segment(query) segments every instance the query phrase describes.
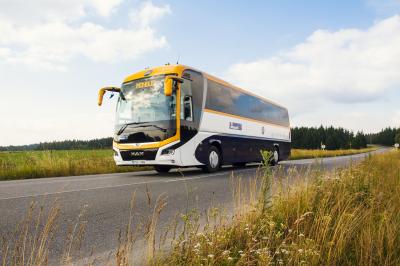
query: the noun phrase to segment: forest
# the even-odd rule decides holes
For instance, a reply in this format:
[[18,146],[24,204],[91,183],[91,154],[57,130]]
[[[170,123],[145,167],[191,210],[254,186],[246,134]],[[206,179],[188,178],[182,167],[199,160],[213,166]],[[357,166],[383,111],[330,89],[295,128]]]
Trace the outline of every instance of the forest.
[[[360,131],[356,133],[340,127],[321,127],[295,127],[291,129],[292,144],[292,148],[301,149],[320,149],[322,144],[325,145],[326,150],[351,149],[357,149],[364,148],[369,144],[373,144],[387,146],[392,146],[396,143],[400,143],[400,128],[393,128],[389,127],[381,130],[381,132],[365,134]],[[69,140],[48,142],[44,142],[35,144],[15,146],[0,146],[0,151],[21,151],[44,150],[82,150],[105,149],[111,149],[112,145],[112,137],[87,140]]]

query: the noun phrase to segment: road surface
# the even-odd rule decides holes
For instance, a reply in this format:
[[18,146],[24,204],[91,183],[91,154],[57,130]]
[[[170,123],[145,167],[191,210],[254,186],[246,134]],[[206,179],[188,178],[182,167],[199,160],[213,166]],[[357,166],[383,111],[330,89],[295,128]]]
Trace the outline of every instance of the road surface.
[[[232,173],[239,175],[244,179],[253,178],[258,166],[251,166],[240,169],[225,167],[219,172],[211,174],[204,174],[198,169],[184,169],[180,172],[175,171],[171,173],[160,175],[153,171],[95,175],[61,177],[0,182],[0,234],[6,235],[15,230],[15,226],[26,215],[31,202],[36,202],[47,210],[53,205],[56,198],[61,205],[60,226],[55,236],[54,244],[49,255],[52,263],[56,264],[56,259],[62,254],[68,229],[67,224],[74,224],[84,207],[85,211],[83,219],[87,222],[85,236],[81,251],[84,256],[90,254],[92,250],[96,254],[107,254],[118,246],[118,235],[120,230],[124,230],[128,221],[132,193],[136,190],[135,213],[137,217],[150,214],[146,189],[148,190],[153,200],[163,193],[168,197],[168,203],[161,213],[160,226],[164,226],[179,212],[195,208],[201,212],[213,206],[220,205],[228,209],[233,207],[230,177]],[[323,158],[323,167],[330,169],[346,165],[351,162],[362,160],[367,154],[329,158]],[[287,161],[279,163],[285,168],[291,167],[302,168],[309,166],[316,162],[313,158],[303,160]],[[381,152],[386,150],[382,149],[375,152]]]

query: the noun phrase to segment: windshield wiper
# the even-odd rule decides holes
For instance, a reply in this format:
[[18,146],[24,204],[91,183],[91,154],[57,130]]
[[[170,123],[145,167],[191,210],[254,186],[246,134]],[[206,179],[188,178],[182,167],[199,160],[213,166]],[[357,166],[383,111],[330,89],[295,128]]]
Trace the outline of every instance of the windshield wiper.
[[[122,133],[128,126],[132,125],[136,125],[141,123],[143,122],[133,122],[135,123],[130,123],[126,124],[120,128],[120,129],[117,133],[117,135],[123,134]],[[139,125],[133,128],[146,127],[153,127],[158,129],[162,131],[162,132],[166,132],[167,130],[167,129],[160,127],[156,125]]]
[[139,124],[142,122],[135,122],[131,123],[128,123],[122,126],[117,133],[117,135],[120,135],[128,126],[133,125]]
[[160,127],[156,125],[140,125],[133,128],[144,127],[153,127],[158,129],[164,132],[168,131],[167,130],[167,129]]

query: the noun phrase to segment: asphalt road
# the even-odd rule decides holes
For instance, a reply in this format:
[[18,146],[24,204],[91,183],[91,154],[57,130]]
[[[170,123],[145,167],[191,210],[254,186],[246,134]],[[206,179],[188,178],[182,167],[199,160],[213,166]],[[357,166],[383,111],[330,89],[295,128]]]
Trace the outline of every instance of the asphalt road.
[[[204,174],[198,169],[184,169],[180,172],[174,171],[172,173],[160,175],[153,171],[112,174],[77,176],[11,181],[0,181],[0,232],[4,237],[13,232],[16,226],[27,213],[31,202],[36,202],[47,210],[53,205],[56,198],[61,205],[60,226],[57,231],[51,251],[50,257],[52,264],[57,262],[56,258],[62,254],[69,225],[74,224],[82,209],[86,209],[83,218],[86,222],[86,231],[81,251],[84,257],[92,252],[103,257],[111,251],[115,249],[118,244],[118,235],[120,230],[124,230],[128,221],[132,193],[136,190],[135,209],[135,217],[143,217],[150,214],[146,190],[148,190],[153,203],[158,196],[164,193],[168,198],[167,206],[162,211],[159,222],[161,227],[166,225],[178,213],[195,208],[201,212],[211,207],[218,205],[228,209],[233,208],[233,198],[231,190],[231,174],[239,175],[244,179],[253,178],[258,168],[256,165],[240,169],[225,167],[219,172],[211,174]],[[359,161],[365,158],[366,154],[329,158],[324,158],[319,167],[330,169],[347,165],[351,162]],[[314,158],[304,160],[287,161],[279,163],[285,168],[292,167],[299,169],[315,164]],[[384,148],[375,152],[384,152]]]

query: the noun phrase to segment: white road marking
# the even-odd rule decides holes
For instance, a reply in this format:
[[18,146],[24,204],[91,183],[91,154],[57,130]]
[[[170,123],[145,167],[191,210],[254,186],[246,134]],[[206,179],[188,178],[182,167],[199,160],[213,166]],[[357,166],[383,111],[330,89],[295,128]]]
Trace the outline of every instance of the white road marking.
[[[115,188],[129,186],[158,183],[167,183],[181,181],[185,181],[205,178],[207,177],[224,175],[229,174],[226,172],[221,172],[213,174],[196,176],[184,178],[176,178],[160,180],[146,181],[133,183],[129,183],[112,186],[101,186],[88,188],[84,189],[68,190],[55,192],[51,192],[38,194],[25,195],[21,196],[11,197],[0,198],[0,200],[20,199],[22,198],[37,197],[44,196],[57,195],[67,193],[96,190],[101,189]],[[247,169],[237,170],[234,172],[242,172],[256,169],[254,168],[250,168],[252,169]]]
[[117,175],[122,176],[126,176],[142,174],[148,174],[153,172],[151,171],[139,171],[135,172],[131,172],[111,173],[102,174],[84,175],[73,176],[61,177],[54,177],[35,179],[8,180],[0,182],[0,187],[14,186],[16,185],[20,186],[23,185],[40,184],[45,185],[43,184],[48,184],[68,182],[72,182],[91,181],[95,179],[96,181],[100,180],[109,179],[115,179]]
[[[88,191],[100,189],[116,188],[120,187],[157,183],[166,183],[180,181],[192,180],[204,178],[212,176],[224,175],[228,172],[219,172],[214,174],[196,176],[185,178],[177,178],[148,181],[139,182],[122,184],[113,186],[102,186],[94,187],[83,189],[69,190],[54,192],[43,193],[20,196],[0,198],[0,200],[5,200],[35,197],[54,195],[68,193],[84,191]],[[364,153],[344,156],[333,157],[329,157],[323,158],[323,161],[332,160],[336,160],[353,158],[366,157],[370,153],[375,153],[373,152]],[[299,160],[285,161],[279,164],[286,165],[307,164],[311,164],[317,160],[315,159],[303,159]],[[93,177],[84,179],[79,179],[79,177],[75,177],[78,179],[70,180],[48,180],[51,181],[46,183],[61,182],[81,181],[94,180],[98,181],[97,177]],[[106,174],[109,176],[98,177],[102,179],[115,178],[115,174],[130,174],[139,175],[145,173],[151,173],[151,171],[147,171],[143,172],[125,173],[120,173]],[[258,170],[255,168],[247,168],[249,169],[234,170],[230,170],[236,173],[252,170]],[[44,182],[40,182],[40,185],[47,184]],[[26,183],[21,183],[17,185],[22,185]],[[9,183],[4,185],[10,185]],[[0,186],[1,188],[6,186]]]

